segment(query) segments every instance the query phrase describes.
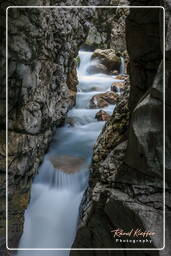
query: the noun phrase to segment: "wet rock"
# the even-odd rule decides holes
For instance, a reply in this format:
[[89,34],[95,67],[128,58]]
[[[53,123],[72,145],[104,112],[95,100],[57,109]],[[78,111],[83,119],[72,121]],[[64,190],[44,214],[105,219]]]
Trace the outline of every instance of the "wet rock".
[[112,49],[103,50],[99,49],[96,49],[98,50],[95,50],[92,56],[92,59],[96,59],[100,61],[100,63],[101,63],[106,66],[109,71],[118,70],[119,72],[120,68],[121,62],[120,56],[119,58],[116,54],[116,51]]
[[108,121],[110,119],[110,115],[105,111],[103,110],[101,110],[97,112],[95,118],[99,121]]
[[117,94],[110,91],[105,93],[102,95],[102,98],[110,104],[115,104],[117,102],[118,96]]
[[128,75],[118,75],[114,78],[116,79],[121,80],[127,80],[128,79]]
[[68,71],[67,81],[67,85],[70,90],[74,92],[77,92],[78,79],[77,76],[76,65],[74,61],[71,67],[69,73]]
[[111,86],[111,91],[115,92],[115,93],[119,92],[123,92],[125,88],[125,84],[126,85],[124,81],[122,82],[113,82]]
[[106,101],[101,97],[98,95],[96,95],[92,97],[90,101],[89,108],[103,108],[108,106],[109,105],[107,101]]
[[65,125],[66,124],[69,126],[73,127],[74,126],[74,122],[73,118],[69,117],[67,117],[65,121]]
[[113,75],[119,75],[119,71],[118,70],[114,70],[113,72],[112,70],[110,74]]
[[84,163],[84,159],[68,155],[64,155],[60,156],[50,156],[49,159],[52,164],[53,165],[55,169],[62,171],[69,174],[69,173],[73,173],[79,171]]
[[102,108],[108,106],[110,104],[115,104],[117,102],[118,96],[116,93],[109,91],[110,92],[102,93],[95,95],[91,98],[89,107],[92,108]]
[[91,65],[87,70],[88,73],[91,74],[103,73],[104,74],[109,74],[109,72],[106,66],[102,64],[98,63],[98,64]]

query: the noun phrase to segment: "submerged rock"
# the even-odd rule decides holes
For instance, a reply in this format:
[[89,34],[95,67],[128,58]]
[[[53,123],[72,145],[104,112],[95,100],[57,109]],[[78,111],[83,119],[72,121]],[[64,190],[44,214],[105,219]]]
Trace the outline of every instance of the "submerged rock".
[[87,70],[88,73],[91,74],[101,73],[105,74],[109,74],[109,72],[106,66],[102,64],[98,63],[96,64],[92,64]]
[[70,117],[67,117],[65,121],[65,125],[66,124],[69,126],[73,127],[74,125],[74,119]]
[[80,170],[81,167],[84,163],[84,159],[81,158],[68,155],[64,155],[60,156],[51,156],[49,157],[49,161],[51,162],[55,169],[62,171],[69,174],[72,173],[74,173]]
[[108,121],[110,119],[110,115],[105,111],[103,110],[101,110],[97,112],[95,118],[99,121]]
[[110,92],[102,93],[98,94],[93,96],[90,101],[90,108],[102,108],[108,106],[110,104],[115,104],[117,102],[118,96],[116,93],[109,91]]
[[121,61],[120,57],[117,56],[115,50],[111,49],[101,50],[102,49],[99,49],[95,50],[92,56],[92,59],[98,59],[102,64],[106,66],[109,71],[117,70],[119,71],[120,69]]

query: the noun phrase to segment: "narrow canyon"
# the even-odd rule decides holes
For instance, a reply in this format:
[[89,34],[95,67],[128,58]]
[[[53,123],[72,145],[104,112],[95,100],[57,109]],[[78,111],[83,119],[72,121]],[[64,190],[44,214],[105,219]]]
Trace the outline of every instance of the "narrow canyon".
[[[170,198],[171,192],[170,177],[171,163],[170,159],[171,141],[171,127],[169,115],[171,105],[169,84],[171,80],[171,0],[90,0],[86,1],[28,0],[0,1],[1,20],[0,24],[1,38],[0,54],[1,58],[0,131],[0,200],[1,204],[0,227],[0,251],[2,256],[78,256],[82,255],[97,256],[171,256],[171,248],[169,242],[171,238],[171,211]],[[7,31],[5,11],[7,6],[8,27]],[[8,146],[8,158],[6,158],[6,146]],[[141,233],[152,232],[146,236]],[[28,247],[33,250],[21,250]],[[29,6],[35,6],[35,8],[25,8]],[[163,54],[165,49],[166,60]],[[6,30],[8,37],[6,42]],[[162,38],[165,32],[166,38]],[[107,8],[101,6],[115,7]]]

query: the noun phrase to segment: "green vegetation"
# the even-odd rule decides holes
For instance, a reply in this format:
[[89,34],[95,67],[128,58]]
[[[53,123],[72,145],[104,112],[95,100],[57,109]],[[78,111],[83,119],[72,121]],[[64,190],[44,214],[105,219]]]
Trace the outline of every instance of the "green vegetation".
[[79,67],[80,63],[80,57],[78,56],[73,60],[75,60],[76,66]]

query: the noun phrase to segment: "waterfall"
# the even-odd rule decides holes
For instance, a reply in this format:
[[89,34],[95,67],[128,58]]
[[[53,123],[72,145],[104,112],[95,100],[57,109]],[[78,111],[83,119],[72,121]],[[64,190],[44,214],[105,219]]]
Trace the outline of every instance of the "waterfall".
[[125,74],[125,62],[124,57],[120,57],[121,59],[120,73],[123,74]]
[[[102,74],[94,74],[88,75],[87,68],[94,63],[91,58],[93,52],[79,51],[80,65],[77,71],[79,83],[79,91],[76,97],[76,106],[68,112],[68,117],[73,120],[74,126],[64,125],[63,127],[57,128],[56,133],[50,146],[49,150],[45,156],[32,185],[30,203],[25,213],[24,229],[19,246],[21,248],[70,248],[75,238],[79,216],[79,208],[84,192],[88,185],[89,171],[89,167],[92,155],[93,147],[105,123],[104,121],[96,121],[95,116],[100,109],[90,109],[89,106],[90,99],[96,94],[109,91],[112,83],[115,80],[113,76]],[[31,251],[32,256],[46,255],[51,256],[65,256],[69,255],[69,251],[52,251]],[[30,251],[18,251],[17,256],[30,256]],[[114,105],[103,108],[109,114],[113,113]],[[122,59],[122,70],[124,61]]]
[[80,60],[80,64],[78,70],[78,74],[86,74],[87,67],[90,65],[91,60],[92,52],[82,51],[81,50],[79,54]]

